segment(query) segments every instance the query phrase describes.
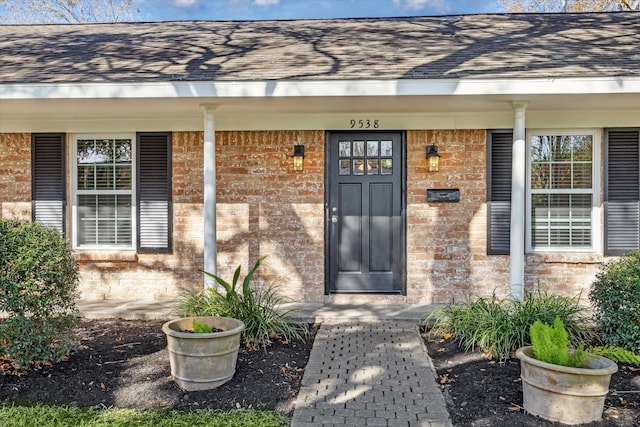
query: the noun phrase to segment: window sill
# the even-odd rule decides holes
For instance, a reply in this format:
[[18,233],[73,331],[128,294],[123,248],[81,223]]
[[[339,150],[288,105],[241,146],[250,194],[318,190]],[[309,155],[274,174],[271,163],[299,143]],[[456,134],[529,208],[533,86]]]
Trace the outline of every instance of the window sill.
[[77,251],[73,253],[73,255],[76,261],[80,263],[105,262],[138,262],[138,254],[134,251]]
[[528,260],[535,263],[552,263],[575,264],[599,264],[603,262],[603,255],[591,252],[576,252],[572,253],[562,252],[535,252],[527,254]]

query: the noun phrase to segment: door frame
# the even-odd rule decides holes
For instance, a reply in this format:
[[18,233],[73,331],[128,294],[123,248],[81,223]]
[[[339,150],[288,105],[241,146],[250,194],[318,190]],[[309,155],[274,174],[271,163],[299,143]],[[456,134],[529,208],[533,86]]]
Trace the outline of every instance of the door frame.
[[[379,130],[375,131],[369,130],[364,131],[348,130],[331,130],[325,132],[325,141],[324,154],[325,152],[324,171],[324,279],[325,283],[324,295],[336,294],[367,295],[399,295],[406,296],[407,292],[407,222],[406,218],[407,196],[407,130]],[[401,237],[400,235],[402,253],[400,269],[401,279],[401,292],[364,292],[360,293],[349,292],[331,291],[330,284],[330,261],[329,256],[330,244],[329,239],[330,233],[329,226],[330,214],[329,209],[330,189],[330,140],[332,135],[338,133],[342,134],[387,133],[396,133],[400,134],[401,158],[400,197],[401,209]]]

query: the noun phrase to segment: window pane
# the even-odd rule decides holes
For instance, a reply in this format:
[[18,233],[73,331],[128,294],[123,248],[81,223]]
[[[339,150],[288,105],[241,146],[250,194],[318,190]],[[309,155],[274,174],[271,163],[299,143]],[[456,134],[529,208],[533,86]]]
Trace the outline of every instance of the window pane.
[[351,166],[351,161],[347,159],[341,159],[339,162],[339,175],[350,175],[351,173],[350,164]]
[[367,162],[367,174],[370,175],[378,175],[379,173],[379,163],[378,159],[368,159]]
[[84,166],[86,165],[78,165],[77,170],[77,181],[78,189],[93,189],[95,185],[94,166],[92,165]]
[[390,157],[393,155],[393,151],[392,147],[393,147],[392,141],[381,141],[381,146],[380,153],[381,151],[381,156]]
[[381,174],[384,175],[391,175],[393,172],[392,159],[381,159]]
[[351,141],[340,141],[339,144],[339,157],[350,157],[351,155]]
[[131,140],[127,139],[121,139],[115,141],[114,153],[115,157],[115,162],[120,163],[131,163],[132,159],[131,152],[132,154]]
[[365,141],[353,141],[353,156],[356,157],[364,157],[365,153]]
[[122,139],[114,140],[110,139],[94,140],[77,140],[77,188],[83,190],[127,190],[132,189],[132,141],[128,139]]
[[592,165],[589,161],[589,163],[575,163],[573,166],[573,188],[587,189],[592,187]]
[[132,208],[130,195],[78,195],[78,242],[79,246],[94,245],[132,246]]
[[370,157],[376,157],[378,156],[379,148],[379,142],[377,141],[367,141],[367,156]]
[[592,135],[571,135],[569,136],[532,136],[531,141],[531,187],[536,189],[553,188],[551,189],[592,188]]
[[111,166],[95,165],[95,184],[94,189],[99,190],[108,190],[113,188],[113,169]]
[[364,175],[364,160],[353,160],[353,175]]
[[566,189],[572,188],[572,171],[570,163],[565,163],[561,164],[552,164],[551,169],[551,188],[557,189],[568,188]]
[[532,163],[531,168],[531,188],[536,189],[550,189],[549,168],[549,163]]
[[531,141],[531,162],[543,162],[548,163],[550,160],[550,144],[548,138],[544,136],[532,136]]
[[131,189],[132,187],[131,165],[116,165],[115,170],[115,182],[114,189]]
[[571,145],[572,137],[570,136],[545,136],[551,149],[551,157],[553,162],[570,162],[572,158],[572,143]]
[[532,230],[531,234],[533,247],[587,247],[591,245],[591,208],[592,196],[588,194],[554,194],[548,195],[535,193],[532,197]]

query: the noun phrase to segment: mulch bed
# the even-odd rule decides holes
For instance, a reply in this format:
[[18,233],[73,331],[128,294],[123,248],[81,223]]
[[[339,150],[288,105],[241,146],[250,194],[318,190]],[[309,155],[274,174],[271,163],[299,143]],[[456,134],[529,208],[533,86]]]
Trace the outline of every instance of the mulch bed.
[[0,401],[41,402],[82,406],[104,405],[127,408],[179,409],[207,408],[224,410],[238,408],[273,409],[287,414],[292,410],[305,366],[307,362],[317,327],[311,326],[311,337],[304,342],[297,341],[289,343],[275,342],[266,349],[251,351],[241,348],[238,357],[236,373],[232,380],[214,390],[191,392],[183,392],[171,379],[169,362],[165,336],[161,329],[163,321],[84,320],[80,332],[80,348],[65,361],[52,366],[43,365],[27,374],[16,372],[6,362],[0,365]]
[[[509,359],[503,365],[488,359],[478,352],[465,354],[453,340],[431,340],[427,334],[423,334],[430,355],[436,368],[441,389],[444,395],[453,424],[457,426],[530,426],[541,427],[563,425],[558,423],[553,423],[525,413],[522,407],[522,384],[520,378],[520,365],[518,359]],[[629,426],[640,426],[640,367],[618,363],[619,369],[612,377],[609,394],[606,399],[603,420],[585,425],[593,427]]]
[[[28,373],[15,372],[7,362],[0,361],[0,401],[39,402],[85,406],[101,405],[131,408],[166,409],[190,409],[194,408],[227,409],[241,408],[272,409],[287,414],[292,410],[318,325],[312,325],[310,338],[306,342],[274,343],[265,350],[249,351],[243,347],[239,354],[236,374],[231,381],[212,391],[183,392],[171,379],[165,335],[161,331],[162,321],[85,320],[80,331],[80,348],[65,361],[55,365],[43,365]],[[423,334],[438,374],[439,380],[454,426],[551,426],[558,425],[524,413],[522,406],[522,391],[519,362],[513,358],[502,365],[487,359],[478,353],[465,354],[452,340],[430,340]],[[619,364],[619,372],[614,374],[605,406],[605,419],[589,426],[596,427],[640,426],[640,370],[634,366]]]

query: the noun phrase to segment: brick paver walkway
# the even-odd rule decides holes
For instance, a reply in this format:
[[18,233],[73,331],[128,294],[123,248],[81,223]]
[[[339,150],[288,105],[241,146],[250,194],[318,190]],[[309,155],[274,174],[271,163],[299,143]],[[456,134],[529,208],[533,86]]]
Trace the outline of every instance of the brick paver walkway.
[[344,426],[373,426],[442,427],[451,425],[442,395],[436,383],[436,374],[414,322],[389,320],[360,321],[349,320],[343,322],[325,321],[318,332],[306,367],[290,427]]

